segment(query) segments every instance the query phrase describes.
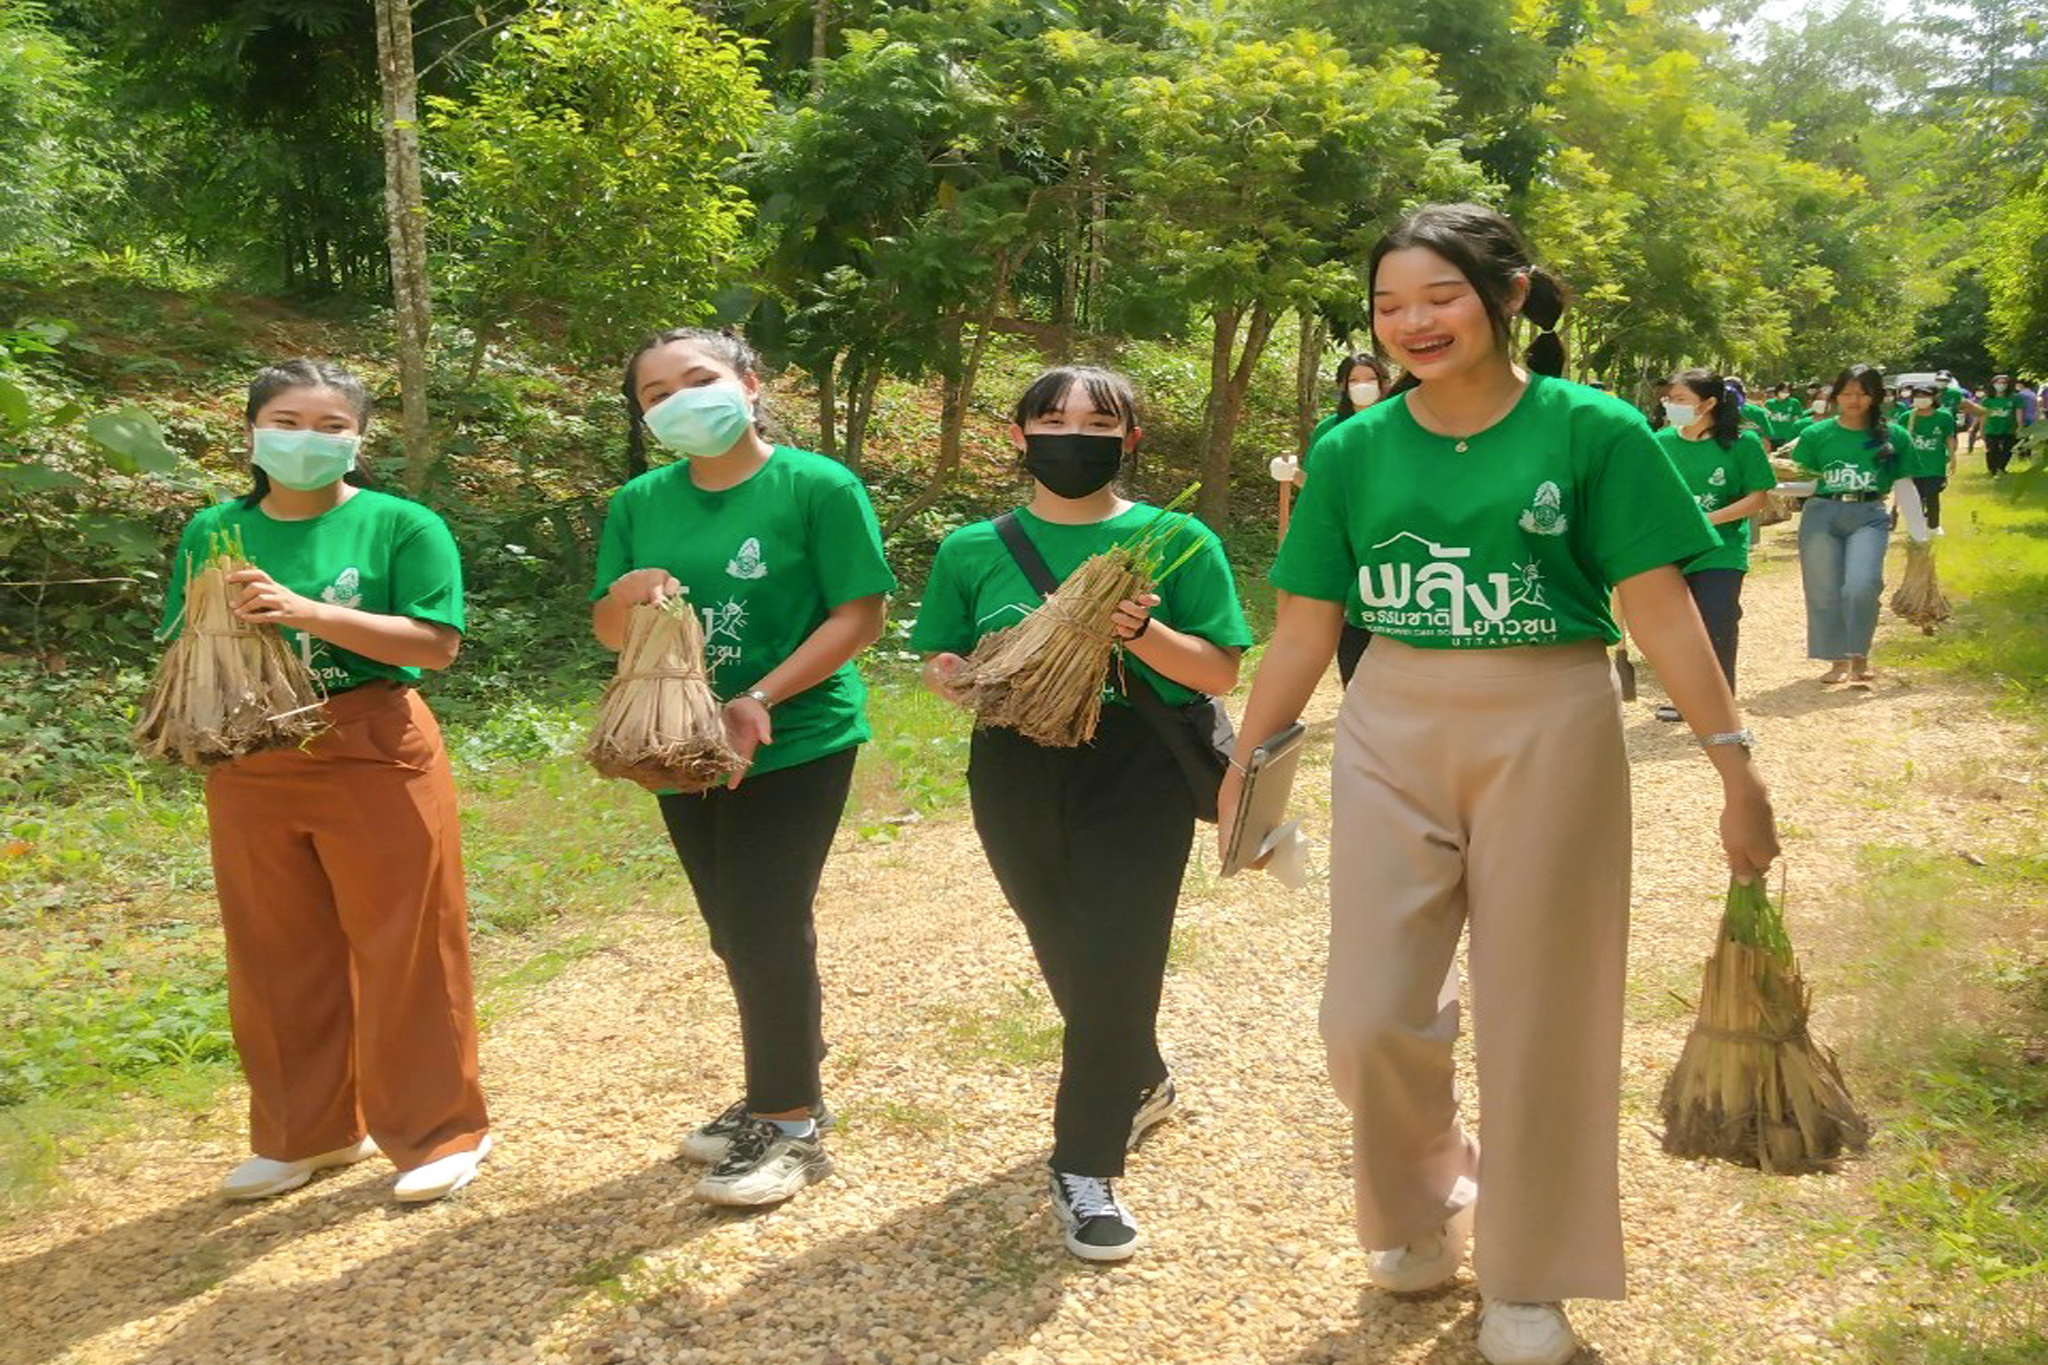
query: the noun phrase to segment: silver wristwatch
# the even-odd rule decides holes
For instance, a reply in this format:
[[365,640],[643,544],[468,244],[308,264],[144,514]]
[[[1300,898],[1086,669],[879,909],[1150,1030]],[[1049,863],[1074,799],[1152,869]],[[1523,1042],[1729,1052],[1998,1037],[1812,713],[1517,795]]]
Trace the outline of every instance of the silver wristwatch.
[[765,709],[772,709],[773,699],[764,689],[756,688],[743,693],[745,697],[755,700]]
[[1698,741],[1701,747],[1739,746],[1747,752],[1753,752],[1757,741],[1752,730],[1744,728],[1736,731],[1702,736]]

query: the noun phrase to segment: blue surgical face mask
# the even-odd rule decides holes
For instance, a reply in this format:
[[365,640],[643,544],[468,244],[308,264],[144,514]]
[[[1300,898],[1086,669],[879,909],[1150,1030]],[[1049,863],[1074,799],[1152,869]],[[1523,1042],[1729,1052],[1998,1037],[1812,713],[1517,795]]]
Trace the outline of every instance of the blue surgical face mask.
[[1698,413],[1695,405],[1677,402],[1665,401],[1663,407],[1668,421],[1673,425],[1681,428],[1689,425],[1696,420]]
[[356,467],[361,439],[359,435],[326,433],[304,429],[258,428],[253,431],[252,462],[275,482],[293,490],[309,491],[329,486]]
[[679,390],[644,412],[642,421],[662,445],[694,458],[711,458],[723,455],[736,446],[751,424],[752,416],[744,389],[737,383],[718,383]]

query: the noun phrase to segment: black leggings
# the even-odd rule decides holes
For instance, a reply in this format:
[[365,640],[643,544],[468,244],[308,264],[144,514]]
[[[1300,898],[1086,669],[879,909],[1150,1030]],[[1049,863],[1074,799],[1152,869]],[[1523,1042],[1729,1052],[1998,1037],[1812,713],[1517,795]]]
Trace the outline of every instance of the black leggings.
[[1730,689],[1734,691],[1740,620],[1743,614],[1740,600],[1745,573],[1740,569],[1723,568],[1701,570],[1684,575]]
[[1913,481],[1921,497],[1926,523],[1930,529],[1938,528],[1940,524],[1940,497],[1948,482],[1946,476],[1914,476]]
[[972,739],[969,780],[974,822],[999,885],[1026,929],[1049,991],[1065,1023],[1062,1069],[1056,1101],[1052,1166],[1062,1172],[1103,1177],[1122,1175],[1129,1132],[1142,1092],[1168,1074],[1157,1044],[1156,1023],[1171,932],[1195,824],[1192,794],[1172,753],[1128,706],[1106,705],[1093,742],[1069,749],[1042,746],[1006,729],[976,729]]
[[1995,476],[2005,472],[2012,458],[2015,437],[2013,433],[1993,434],[1987,432],[1984,436],[1987,471]]
[[711,947],[725,966],[738,1008],[745,1063],[747,1106],[755,1113],[789,1113],[821,1102],[819,1066],[824,1054],[813,907],[822,869],[848,797],[858,749],[850,747],[817,759],[743,780],[737,789],[659,797],[660,809],[710,932]]

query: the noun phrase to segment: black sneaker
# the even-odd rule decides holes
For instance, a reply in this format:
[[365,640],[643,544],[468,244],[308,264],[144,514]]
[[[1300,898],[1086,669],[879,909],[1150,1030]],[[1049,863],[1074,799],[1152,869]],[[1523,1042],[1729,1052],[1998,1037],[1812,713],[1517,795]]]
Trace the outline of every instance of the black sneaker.
[[694,1196],[708,1203],[737,1206],[759,1206],[779,1203],[833,1173],[832,1161],[823,1149],[821,1133],[814,1127],[811,1134],[800,1137],[788,1135],[773,1121],[749,1118],[731,1135],[724,1157],[694,1186]]
[[1140,1241],[1136,1220],[1115,1195],[1112,1179],[1050,1172],[1053,1210],[1063,1227],[1065,1245],[1070,1252],[1081,1259],[1098,1262],[1122,1261],[1133,1256]]
[[1156,1085],[1147,1088],[1141,1095],[1139,1105],[1134,1115],[1127,1150],[1134,1150],[1149,1130],[1173,1116],[1178,1106],[1177,1092],[1172,1077],[1168,1076]]
[[[715,1165],[722,1160],[732,1137],[750,1117],[746,1102],[742,1099],[731,1106],[719,1116],[686,1135],[679,1146],[678,1158],[697,1164]],[[820,1130],[829,1130],[836,1125],[836,1116],[821,1102],[810,1111]]]
[[1660,721],[1671,723],[1681,722],[1683,718],[1680,712],[1673,706],[1666,704],[1658,707],[1655,712],[1655,718]]

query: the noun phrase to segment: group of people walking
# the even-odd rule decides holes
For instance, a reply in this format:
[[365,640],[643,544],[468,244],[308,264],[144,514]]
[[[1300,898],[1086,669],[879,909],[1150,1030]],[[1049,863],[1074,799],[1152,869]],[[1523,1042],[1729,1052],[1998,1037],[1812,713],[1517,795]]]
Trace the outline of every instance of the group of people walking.
[[[1059,749],[998,728],[975,731],[967,770],[974,826],[1066,1026],[1046,1180],[1064,1246],[1091,1262],[1129,1258],[1141,1232],[1120,1183],[1137,1140],[1179,1103],[1155,1030],[1167,951],[1198,812],[1213,802],[1226,840],[1251,747],[1295,721],[1341,645],[1352,655],[1332,763],[1331,944],[1320,1026],[1336,1091],[1352,1114],[1357,1221],[1374,1284],[1397,1293],[1450,1284],[1475,1237],[1483,1354],[1497,1365],[1558,1365],[1577,1349],[1563,1303],[1624,1293],[1617,1140],[1631,855],[1628,770],[1612,660],[1617,606],[1723,785],[1721,838],[1736,876],[1760,877],[1778,854],[1773,814],[1731,693],[1744,526],[1763,478],[1718,375],[1682,373],[1664,437],[1620,399],[1562,379],[1564,292],[1504,217],[1476,205],[1435,205],[1408,214],[1370,254],[1373,354],[1346,366],[1342,416],[1311,449],[1296,513],[1269,574],[1280,603],[1220,790],[1200,791],[1157,719],[1236,687],[1250,633],[1220,541],[1193,521],[1193,556],[1159,586],[1117,605],[1101,725],[1092,743]],[[251,1090],[251,1156],[226,1179],[230,1198],[263,1198],[381,1150],[399,1167],[398,1199],[435,1199],[473,1181],[491,1143],[476,1054],[454,786],[437,729],[412,685],[455,659],[463,627],[459,556],[433,513],[361,485],[353,466],[369,413],[362,386],[334,367],[294,361],[259,375],[246,409],[255,488],[195,518],[186,543],[233,525],[250,549],[240,614],[287,628],[327,687],[332,727],[301,750],[253,755],[213,770],[206,795],[229,953],[232,1020]],[[812,908],[867,724],[857,655],[880,635],[894,579],[865,489],[847,468],[762,434],[756,357],[735,336],[683,328],[652,337],[625,366],[627,440],[660,442],[680,458],[629,481],[611,500],[590,595],[594,637],[616,649],[630,608],[684,594],[699,615],[736,765],[722,788],[654,798],[733,988],[742,1044],[740,1095],[680,1141],[707,1202],[773,1204],[830,1175],[826,1035]],[[911,637],[932,692],[955,701],[961,663],[983,637],[1031,613],[1053,584],[1160,513],[1120,493],[1116,477],[1144,437],[1137,393],[1112,370],[1049,369],[1017,399],[1009,431],[1030,491],[1018,508],[951,533],[938,548]],[[1467,925],[1484,1137],[1461,1124],[1452,1055],[1462,1011],[1455,951]],[[1868,464],[1843,404],[1841,460]]]

